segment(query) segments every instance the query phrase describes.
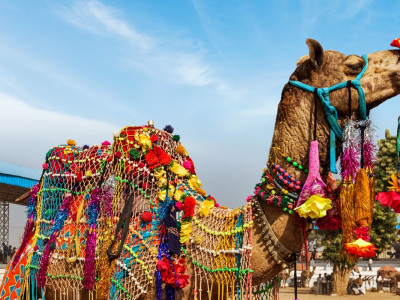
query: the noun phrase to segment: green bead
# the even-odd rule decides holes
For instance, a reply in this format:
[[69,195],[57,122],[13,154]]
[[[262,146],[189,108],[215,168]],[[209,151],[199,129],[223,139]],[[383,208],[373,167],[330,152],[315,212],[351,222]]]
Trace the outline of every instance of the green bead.
[[291,163],[294,165],[292,166],[296,166],[295,167],[299,164],[296,162]]
[[264,178],[262,178],[261,181],[264,182],[267,180]]
[[304,172],[307,173],[310,171],[307,169],[305,169]]
[[293,214],[295,212],[293,210],[289,210],[289,214]]
[[302,164],[301,166],[300,164],[298,167],[299,170],[302,170],[303,168]]
[[292,158],[290,157],[286,157],[286,160],[289,162],[293,161],[292,160]]

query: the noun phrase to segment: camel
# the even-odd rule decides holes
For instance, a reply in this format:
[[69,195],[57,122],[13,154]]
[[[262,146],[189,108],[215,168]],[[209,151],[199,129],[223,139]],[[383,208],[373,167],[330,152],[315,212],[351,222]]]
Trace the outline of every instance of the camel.
[[[307,222],[296,220],[294,214],[290,214],[253,196],[246,205],[235,210],[213,207],[210,214],[202,220],[199,214],[201,203],[196,202],[193,218],[200,221],[192,222],[192,237],[182,245],[189,283],[183,288],[175,290],[175,299],[219,299],[231,297],[252,299],[252,292],[246,284],[258,285],[273,277],[293,262],[293,253],[298,253],[302,247]],[[291,84],[285,84],[278,109],[267,169],[271,167],[271,158],[277,149],[297,164],[288,163],[283,157],[276,155],[274,160],[299,181],[304,182],[307,176],[298,166],[308,166],[308,152],[312,136],[312,124],[316,121],[316,134],[320,147],[321,174],[327,177],[329,170],[329,157],[328,153],[329,125],[324,116],[322,104],[317,102],[317,121],[313,118],[314,104],[314,95]],[[45,287],[46,299],[75,298],[103,299],[99,290],[103,284],[95,284],[95,291],[86,291],[82,285],[85,258],[80,257],[67,264],[64,259],[71,254],[57,244],[72,238],[65,235],[56,239],[57,243],[45,236],[44,243],[24,247],[23,251],[30,257],[39,257],[45,252],[58,251],[49,256],[47,271],[41,268],[40,257],[35,268],[31,267],[29,275],[33,283],[41,271],[46,278]],[[134,263],[129,265],[118,259],[103,264],[105,252],[111,257],[118,252],[120,235],[116,234],[111,245],[102,240],[98,241],[95,257],[103,268],[95,273],[101,278],[111,276],[116,269],[120,277],[111,283],[118,299],[157,299],[154,274],[157,260],[157,252],[151,244],[142,245],[148,248],[141,250],[141,260],[134,258]],[[354,79],[363,68],[365,61],[358,55],[346,55],[336,51],[325,51],[317,41],[308,38],[309,55],[300,58],[290,80],[296,80],[315,87],[323,87]],[[389,50],[368,54],[368,67],[360,81],[365,94],[366,105],[369,110],[400,93],[400,67],[399,63],[400,50]],[[239,251],[248,255],[243,264],[252,268],[237,281],[227,272],[216,272],[208,276],[206,263],[220,256],[219,246],[228,240],[222,228],[217,229],[217,216],[232,219],[240,214],[247,218],[247,227],[243,230],[243,248]],[[112,150],[114,157],[104,168],[100,179],[87,172],[79,175],[73,171],[69,176],[80,178],[92,188],[104,178],[110,180],[112,168],[133,168],[131,181],[147,174],[149,167],[128,164],[129,158],[124,158],[128,144]],[[331,92],[330,101],[338,112],[338,123],[342,126],[348,116],[348,95],[346,89]],[[118,192],[120,202],[113,204],[112,210],[121,214],[129,201],[126,175],[116,183],[114,193]],[[116,218],[112,227],[108,227],[104,207],[99,214],[98,230],[107,232],[102,237],[112,236],[116,226],[120,225],[120,232],[127,227]],[[88,219],[81,220],[75,215],[67,217],[66,225],[82,229],[82,233],[72,237],[77,246],[87,227]],[[55,219],[64,215],[49,212],[48,221],[40,225],[47,230],[37,230],[34,239],[38,239],[46,233],[49,237]],[[150,132],[155,132],[167,151],[180,145],[166,133],[149,127]],[[133,223],[149,206],[148,202],[135,208],[130,215],[129,231],[140,230]],[[167,186],[168,192],[171,183],[165,174],[157,174],[161,187],[155,193],[162,192],[161,188]],[[114,145],[127,138],[125,131],[140,129],[128,127],[115,137]],[[106,157],[108,149],[90,147],[87,151]],[[133,182],[137,199],[149,193]],[[172,151],[171,157],[181,165],[187,154],[178,154]],[[358,113],[359,107],[355,100],[351,103],[351,113]],[[197,187],[189,191],[196,197],[202,192]],[[125,247],[122,251],[128,256],[135,251]],[[86,205],[88,200],[82,192],[80,201]],[[127,238],[132,240],[143,235],[136,233]],[[211,241],[207,240],[210,233],[218,233]],[[352,89],[352,99],[358,99],[357,92]],[[140,247],[142,240],[135,240],[136,246]],[[75,147],[67,148],[74,156]],[[29,291],[29,283],[25,283],[25,292]],[[235,282],[240,293],[235,295]],[[142,277],[133,277],[139,270]],[[223,256],[232,258],[235,253]],[[67,275],[57,276],[57,271]],[[77,151],[77,157],[85,152]],[[179,182],[186,184],[185,177]],[[341,146],[337,143],[337,153]],[[129,140],[133,145],[136,140]],[[146,139],[141,147],[145,147]]]
[[280,272],[277,276],[280,281],[280,287],[284,288],[285,286],[286,288],[286,282],[288,278],[290,278],[289,274],[287,270],[284,270]]
[[315,272],[316,266],[313,266],[313,267],[312,271],[308,270],[305,270],[301,272],[301,286],[304,287],[309,287],[309,283],[311,279]]
[[382,278],[382,280],[386,279],[390,279],[391,281],[390,287],[393,292],[397,293],[398,287],[398,282],[400,282],[400,272],[398,271],[395,272],[391,270],[389,270],[387,271],[377,272],[377,279],[380,275]]

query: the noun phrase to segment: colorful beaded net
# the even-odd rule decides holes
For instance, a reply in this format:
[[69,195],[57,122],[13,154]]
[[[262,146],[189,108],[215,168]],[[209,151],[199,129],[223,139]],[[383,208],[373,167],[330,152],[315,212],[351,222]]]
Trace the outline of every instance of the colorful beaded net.
[[174,299],[176,293],[190,284],[194,299],[265,299],[269,296],[277,299],[276,279],[257,286],[252,286],[251,247],[253,220],[251,203],[237,209],[219,208],[213,197],[207,195],[202,188],[193,164],[178,135],[172,135],[173,128],[169,125],[163,131],[150,126],[133,127],[125,127],[114,139],[113,144],[105,141],[102,145],[77,147],[71,139],[67,144],[52,148],[46,155],[46,161],[43,165],[43,174],[39,184],[32,189],[28,210],[28,221],[21,246],[7,268],[6,280],[3,282],[1,300],[16,294],[21,299],[37,299],[51,295],[56,299],[79,299],[80,294],[87,293],[89,299],[137,299],[146,294],[153,295],[152,299]]

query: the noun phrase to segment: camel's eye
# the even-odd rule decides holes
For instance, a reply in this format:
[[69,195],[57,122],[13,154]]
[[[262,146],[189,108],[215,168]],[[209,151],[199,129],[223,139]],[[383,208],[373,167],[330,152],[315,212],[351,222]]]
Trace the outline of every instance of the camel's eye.
[[363,59],[361,57],[354,55],[350,55],[345,59],[344,64],[346,66],[347,72],[349,75],[354,75],[360,72],[361,72],[362,69],[365,63]]

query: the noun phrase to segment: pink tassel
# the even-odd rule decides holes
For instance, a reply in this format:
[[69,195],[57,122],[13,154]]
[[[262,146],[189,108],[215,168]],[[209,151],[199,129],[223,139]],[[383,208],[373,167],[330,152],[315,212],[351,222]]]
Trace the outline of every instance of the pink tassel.
[[341,157],[341,163],[342,169],[341,174],[344,179],[352,178],[354,180],[357,171],[360,165],[359,163],[358,156],[359,156],[358,152],[354,148],[350,147],[346,149],[345,149]]
[[46,282],[46,277],[47,269],[50,258],[51,253],[53,249],[50,248],[52,248],[52,244],[56,242],[55,241],[57,237],[59,232],[54,232],[51,236],[46,246],[43,254],[42,259],[37,277],[37,283],[39,287],[44,287]]
[[83,284],[85,289],[90,290],[94,287],[95,277],[96,264],[95,260],[96,242],[96,231],[95,226],[92,225],[88,234],[87,233],[86,250],[86,254],[85,258],[84,267],[85,272],[84,273]]
[[376,158],[375,157],[376,149],[377,151],[376,147],[371,140],[366,140],[364,143],[363,147],[364,161],[364,167],[372,169],[373,167],[373,162]]

